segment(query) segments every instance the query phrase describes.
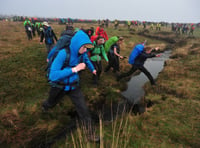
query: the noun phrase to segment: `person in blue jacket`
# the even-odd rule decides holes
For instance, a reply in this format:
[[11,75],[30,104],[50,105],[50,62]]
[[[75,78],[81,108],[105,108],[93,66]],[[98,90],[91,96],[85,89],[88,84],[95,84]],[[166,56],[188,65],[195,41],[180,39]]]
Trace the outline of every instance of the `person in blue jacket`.
[[[75,106],[79,116],[83,124],[87,127],[91,124],[91,117],[88,109],[86,105],[84,97],[79,87],[79,77],[78,73],[82,70],[84,70],[86,66],[90,69],[93,74],[96,74],[96,70],[95,70],[93,65],[89,59],[87,53],[87,48],[93,48],[93,46],[88,36],[82,31],[78,31],[72,38],[69,46],[70,54],[69,64],[66,68],[62,68],[65,61],[67,57],[67,53],[65,49],[61,49],[58,54],[55,58],[51,66],[50,72],[49,74],[49,78],[52,83],[51,89],[50,90],[48,99],[43,102],[42,106],[44,111],[46,111],[50,108],[54,107],[58,102],[60,99],[64,97],[64,95],[68,95]],[[63,87],[57,87],[61,85],[55,85],[59,83],[62,83]]]
[[47,53],[49,53],[52,48],[54,47],[54,43],[57,42],[57,38],[55,33],[54,32],[52,28],[48,23],[49,22],[43,22],[43,26],[40,36],[40,44],[43,44],[43,40],[45,39],[45,44],[47,49]]
[[[128,61],[132,66],[130,70],[128,72],[124,73],[121,74],[117,76],[117,81],[118,81],[123,78],[131,75],[138,69],[141,71],[147,76],[151,83],[151,85],[155,85],[155,82],[152,76],[148,70],[144,67],[144,64],[147,58],[158,57],[160,56],[160,54],[156,54],[158,55],[151,53],[151,52],[153,49],[149,47],[145,47],[145,44],[143,43],[139,44],[137,44],[132,51],[129,57],[129,61]],[[157,50],[158,50],[158,46],[157,48],[154,49]]]

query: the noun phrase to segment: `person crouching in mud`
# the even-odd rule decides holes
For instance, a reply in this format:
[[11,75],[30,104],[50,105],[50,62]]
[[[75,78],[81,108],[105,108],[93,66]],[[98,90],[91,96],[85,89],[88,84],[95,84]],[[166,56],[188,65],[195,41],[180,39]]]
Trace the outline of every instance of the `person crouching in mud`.
[[157,47],[154,49],[153,49],[150,47],[145,47],[145,45],[143,44],[137,44],[132,51],[129,57],[129,61],[127,62],[132,65],[131,69],[127,72],[125,73],[121,73],[121,74],[117,76],[117,81],[118,81],[123,78],[131,75],[137,70],[139,69],[142,72],[147,76],[151,83],[151,85],[156,85],[156,84],[152,76],[148,70],[144,67],[144,64],[147,58],[158,57],[160,57],[161,54],[154,54],[150,52],[153,50],[158,50],[158,47]]

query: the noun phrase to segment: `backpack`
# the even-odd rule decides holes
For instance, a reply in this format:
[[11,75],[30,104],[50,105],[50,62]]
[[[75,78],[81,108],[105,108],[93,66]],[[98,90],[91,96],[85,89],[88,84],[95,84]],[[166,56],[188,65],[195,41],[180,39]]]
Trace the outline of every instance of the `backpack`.
[[133,49],[129,57],[128,63],[130,64],[134,64],[135,60],[136,59],[139,54],[140,56],[140,54],[144,49],[144,44],[137,44]]
[[111,46],[118,41],[118,37],[116,36],[114,36],[110,38],[105,42],[105,51],[108,52],[109,51]]
[[48,44],[53,44],[53,35],[51,27],[48,27],[45,31],[44,33],[46,42]]
[[71,40],[72,36],[68,35],[63,35],[57,42],[57,43],[50,52],[49,54],[52,54],[49,56],[48,54],[48,58],[49,62],[48,60],[46,71],[47,71],[46,77],[47,76],[49,82],[50,82],[49,78],[49,74],[50,72],[51,66],[54,60],[58,54],[61,49],[65,48],[65,50],[67,54],[66,60],[65,61],[61,69],[63,69],[69,65],[70,57],[70,51],[69,47]]

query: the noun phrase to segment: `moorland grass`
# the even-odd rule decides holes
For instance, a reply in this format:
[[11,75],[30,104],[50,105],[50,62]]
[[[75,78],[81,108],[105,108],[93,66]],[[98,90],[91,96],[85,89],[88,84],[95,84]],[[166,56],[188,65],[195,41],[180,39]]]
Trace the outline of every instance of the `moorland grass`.
[[[78,147],[81,145],[84,147],[144,147],[200,147],[200,133],[200,115],[199,66],[200,61],[199,42],[199,29],[194,33],[195,37],[177,36],[170,32],[170,28],[165,28],[161,32],[149,31],[151,35],[163,37],[170,36],[170,38],[183,39],[188,42],[183,45],[178,44],[173,46],[172,59],[168,60],[164,69],[159,75],[157,81],[158,85],[152,88],[149,84],[145,85],[146,94],[144,102],[151,100],[153,106],[146,108],[146,112],[141,115],[136,115],[131,112],[125,112],[118,114],[112,122],[107,121],[101,118],[97,133],[101,133],[103,140],[100,144],[94,144],[84,141],[84,131],[81,131],[81,127],[69,134],[66,139],[61,138],[54,142],[53,147]],[[23,24],[19,22],[0,22],[0,56],[0,88],[0,103],[1,107],[0,114],[0,144],[5,147],[31,147],[43,144],[44,145],[71,122],[70,113],[75,112],[74,107],[67,96],[54,108],[45,114],[41,112],[41,102],[48,97],[49,86],[45,77],[46,57],[46,51],[45,46],[39,44],[39,37],[35,37],[32,41],[28,41],[25,34]],[[92,83],[92,74],[87,70],[81,73],[81,86],[88,104],[91,111],[98,114],[101,107],[109,106],[113,103],[117,103],[122,100],[120,91],[126,87],[126,82],[115,82],[115,76],[112,72],[102,73],[101,80],[98,87],[94,87]],[[124,36],[125,40],[121,51],[122,55],[128,56],[134,45],[147,39],[150,46],[161,46],[163,51],[168,43],[164,41],[157,40],[144,36],[140,36],[136,33],[142,31],[142,26],[132,34],[121,25],[119,30],[114,30],[112,27],[106,28],[109,37],[115,35]],[[52,24],[54,30],[58,36],[65,26],[63,25]],[[122,60],[120,65],[122,70],[128,70],[127,60]],[[82,27],[97,26],[97,24],[75,24],[74,27]],[[106,66],[105,60],[102,67]]]

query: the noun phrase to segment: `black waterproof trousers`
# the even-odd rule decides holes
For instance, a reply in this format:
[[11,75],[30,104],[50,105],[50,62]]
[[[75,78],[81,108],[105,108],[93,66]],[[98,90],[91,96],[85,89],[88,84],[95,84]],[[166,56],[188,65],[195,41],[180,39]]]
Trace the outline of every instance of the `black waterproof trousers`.
[[119,80],[124,77],[130,76],[131,75],[138,69],[142,72],[147,76],[151,83],[151,85],[155,85],[155,82],[152,76],[148,70],[142,65],[135,65],[133,64],[131,68],[128,72],[120,74],[117,78],[117,80]]
[[97,72],[97,73],[95,76],[93,73],[93,76],[94,84],[98,84],[98,79],[99,81],[102,70],[102,66],[101,61],[94,61],[96,62],[92,61],[92,63],[95,68]]
[[55,87],[51,87],[49,94],[49,96],[47,100],[45,101],[44,102],[42,106],[46,110],[55,106],[59,101],[61,99],[65,96],[63,95],[69,95],[70,98],[72,102],[75,106],[77,112],[82,122],[88,126],[91,124],[91,117],[89,113],[89,111],[86,105],[84,97],[79,87],[74,90],[68,91],[64,91],[64,89],[62,89]]
[[111,53],[108,53],[108,57],[109,61],[108,65],[105,69],[105,72],[109,71],[112,66],[113,68],[113,72],[117,72],[118,71],[119,73],[119,57]]

